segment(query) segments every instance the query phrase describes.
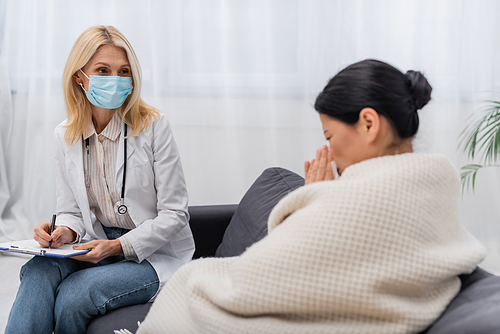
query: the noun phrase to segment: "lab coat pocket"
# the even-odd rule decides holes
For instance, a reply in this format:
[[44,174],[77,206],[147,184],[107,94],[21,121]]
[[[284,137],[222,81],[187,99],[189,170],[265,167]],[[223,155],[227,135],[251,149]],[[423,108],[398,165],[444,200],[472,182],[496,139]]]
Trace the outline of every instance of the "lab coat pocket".
[[[156,208],[157,202],[157,197],[155,185],[155,177],[151,165],[147,162],[140,165],[134,166],[130,171],[132,176],[130,182],[126,181],[126,198],[132,199],[136,203],[138,204],[137,209],[147,212],[157,212]],[[151,217],[151,214],[146,214],[145,217]]]
[[154,173],[152,168],[149,162],[147,162],[140,165],[137,165],[133,167],[133,171],[136,181],[137,186],[140,188],[149,189],[154,188]]

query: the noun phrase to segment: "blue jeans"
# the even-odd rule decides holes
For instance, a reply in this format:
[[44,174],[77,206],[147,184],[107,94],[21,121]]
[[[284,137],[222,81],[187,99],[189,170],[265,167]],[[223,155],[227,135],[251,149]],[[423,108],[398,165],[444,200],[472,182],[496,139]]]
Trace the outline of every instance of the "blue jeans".
[[[111,310],[130,305],[147,302],[156,294],[159,287],[159,280],[153,267],[146,260],[139,263],[127,260],[121,255],[105,259],[96,264],[78,261],[68,258],[52,258],[35,256],[22,267],[20,275],[21,281],[18,292],[10,313],[5,333],[57,333],[85,333],[88,323],[93,317]],[[108,239],[115,239],[129,231],[121,228],[104,228]]]

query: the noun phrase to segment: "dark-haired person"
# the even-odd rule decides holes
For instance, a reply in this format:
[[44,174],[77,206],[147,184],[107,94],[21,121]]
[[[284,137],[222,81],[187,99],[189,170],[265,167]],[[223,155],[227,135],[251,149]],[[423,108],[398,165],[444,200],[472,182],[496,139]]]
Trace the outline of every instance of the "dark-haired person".
[[[316,159],[305,163],[307,184],[288,195],[273,209],[268,222],[269,235],[249,248],[240,257],[197,260],[181,268],[173,277],[159,295],[138,333],[357,333],[418,333],[430,325],[443,311],[460,289],[459,274],[472,272],[485,255],[485,249],[461,225],[459,219],[460,190],[458,173],[445,157],[413,153],[411,140],[418,128],[418,112],[430,99],[431,87],[421,73],[410,71],[405,74],[385,63],[374,60],[366,60],[347,67],[330,80],[318,97],[315,106],[319,114],[329,146],[318,150]],[[334,181],[331,161],[335,161],[340,177]]]

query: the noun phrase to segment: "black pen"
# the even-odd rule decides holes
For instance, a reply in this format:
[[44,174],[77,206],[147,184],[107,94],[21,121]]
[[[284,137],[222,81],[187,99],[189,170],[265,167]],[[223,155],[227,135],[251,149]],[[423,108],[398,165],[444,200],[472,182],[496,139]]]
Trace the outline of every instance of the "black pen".
[[[51,226],[51,230],[49,235],[52,235],[53,231],[54,231],[56,218],[56,214],[54,214],[52,218]],[[52,244],[52,240],[50,240],[49,243],[49,249],[50,249]]]

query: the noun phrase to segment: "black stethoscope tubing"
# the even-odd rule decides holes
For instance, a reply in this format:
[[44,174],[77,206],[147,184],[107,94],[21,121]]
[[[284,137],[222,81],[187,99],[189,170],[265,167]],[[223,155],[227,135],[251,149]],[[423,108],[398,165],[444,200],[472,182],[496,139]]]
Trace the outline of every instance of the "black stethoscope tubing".
[[[115,210],[118,214],[124,214],[127,212],[127,208],[124,203],[125,186],[127,165],[127,138],[126,140],[127,132],[127,126],[124,122],[124,165],[122,185],[121,196],[121,200],[114,205],[119,209]],[[85,184],[88,189],[90,186],[90,145],[89,138],[85,139],[87,163],[87,172]]]

